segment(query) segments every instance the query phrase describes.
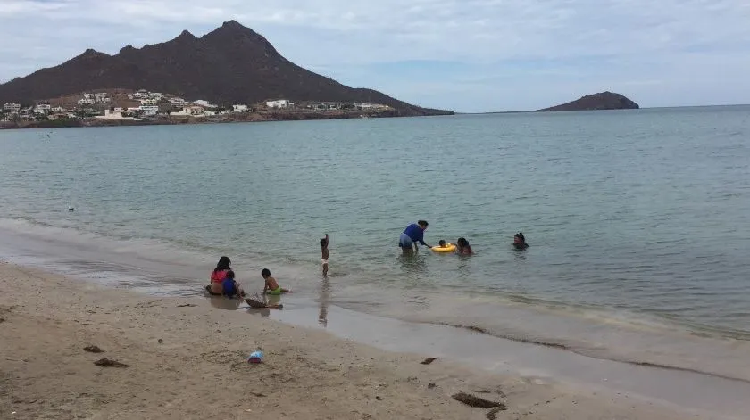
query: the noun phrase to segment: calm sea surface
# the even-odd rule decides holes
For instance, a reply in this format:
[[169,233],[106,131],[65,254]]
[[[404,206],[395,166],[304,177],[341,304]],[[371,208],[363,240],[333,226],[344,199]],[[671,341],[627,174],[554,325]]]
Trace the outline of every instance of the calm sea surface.
[[[260,267],[271,267],[281,282],[314,299],[322,299],[319,238],[331,233],[331,278],[325,282],[325,300],[347,308],[415,321],[479,327],[489,333],[517,340],[554,343],[591,356],[680,366],[742,377],[736,370],[748,362],[750,327],[750,106],[738,106],[585,113],[532,113],[421,118],[86,129],[0,131],[0,250],[7,259],[42,261],[108,281],[119,273],[179,294],[197,290],[220,255],[230,256],[246,289],[261,289]],[[428,243],[467,237],[477,254],[469,259],[422,250],[415,258],[402,258],[396,243],[403,227],[421,218],[431,222],[425,238]],[[531,246],[525,253],[511,250],[512,234],[522,230]]]

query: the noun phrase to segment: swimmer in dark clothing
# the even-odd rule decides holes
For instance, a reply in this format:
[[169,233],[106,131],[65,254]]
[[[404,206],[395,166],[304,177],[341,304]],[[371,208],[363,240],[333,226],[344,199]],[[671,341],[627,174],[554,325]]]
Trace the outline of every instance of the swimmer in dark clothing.
[[514,235],[513,242],[513,247],[517,250],[524,250],[528,248],[530,244],[526,243],[524,235],[520,232],[519,233]]

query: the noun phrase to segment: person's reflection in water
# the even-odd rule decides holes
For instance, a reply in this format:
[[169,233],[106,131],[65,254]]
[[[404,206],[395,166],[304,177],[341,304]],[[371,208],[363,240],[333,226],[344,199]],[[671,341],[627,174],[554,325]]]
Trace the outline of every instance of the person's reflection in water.
[[457,270],[462,279],[468,279],[470,276],[470,258],[467,256],[459,256],[459,261],[457,266]]
[[327,327],[328,321],[328,309],[330,298],[330,283],[328,277],[324,277],[321,283],[320,293],[319,300],[320,309],[319,314],[319,322],[322,326]]
[[212,307],[214,308],[228,310],[237,310],[243,301],[244,300],[238,299],[229,299],[231,298],[213,296],[209,298]]
[[[269,295],[265,294],[261,297],[257,295],[250,298],[263,303],[270,306],[274,306],[279,305],[281,299],[281,295]],[[263,308],[259,309],[251,308],[247,308],[247,311],[252,314],[259,314],[263,317],[270,317],[271,312],[271,308]]]
[[423,256],[416,254],[418,255],[400,255],[398,258],[401,264],[404,271],[409,274],[416,273],[422,274],[426,272],[427,266],[425,260]]
[[266,308],[264,309],[249,309],[250,312],[259,314],[263,317],[270,317],[271,311],[271,310]]
[[263,302],[270,306],[272,306],[279,305],[281,300],[281,295],[274,295],[268,294],[266,298],[264,295]]

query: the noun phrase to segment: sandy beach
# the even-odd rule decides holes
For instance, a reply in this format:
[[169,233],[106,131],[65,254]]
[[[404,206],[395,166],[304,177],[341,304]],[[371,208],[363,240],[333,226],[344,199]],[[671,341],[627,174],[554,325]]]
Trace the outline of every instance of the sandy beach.
[[[248,310],[220,310],[204,298],[156,298],[123,290],[104,289],[99,286],[29,268],[2,263],[0,271],[0,419],[152,419],[156,418],[313,419],[522,419],[680,419],[713,417],[662,404],[599,390],[595,391],[528,378],[491,375],[439,358],[427,366],[420,363],[430,355],[390,353],[313,330],[280,323]],[[501,404],[500,410],[469,407],[451,397],[461,392]],[[263,364],[248,364],[245,357],[256,348],[265,351]],[[94,365],[102,357],[118,361],[127,367],[106,367]],[[104,351],[98,354],[83,350],[92,344]]]

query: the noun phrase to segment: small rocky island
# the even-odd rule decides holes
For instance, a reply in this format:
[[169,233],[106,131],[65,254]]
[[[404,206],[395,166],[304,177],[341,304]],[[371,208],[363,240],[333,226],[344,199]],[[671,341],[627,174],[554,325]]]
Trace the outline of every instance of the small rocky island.
[[606,92],[583,96],[577,100],[540,110],[541,111],[583,111],[606,110],[639,109],[639,105],[623,95],[605,91]]

